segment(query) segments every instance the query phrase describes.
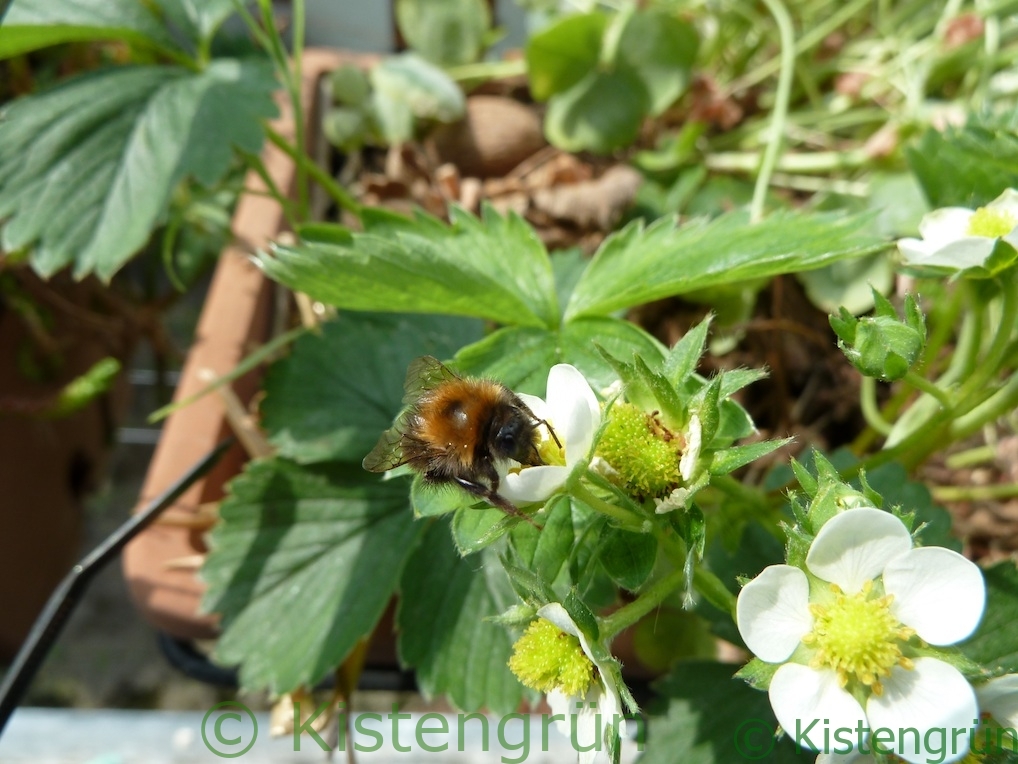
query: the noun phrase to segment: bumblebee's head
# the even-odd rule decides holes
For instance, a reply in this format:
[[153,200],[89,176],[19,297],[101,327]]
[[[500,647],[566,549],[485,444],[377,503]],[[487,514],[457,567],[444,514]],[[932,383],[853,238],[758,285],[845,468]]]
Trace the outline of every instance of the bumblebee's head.
[[537,451],[537,426],[530,415],[515,406],[506,406],[493,420],[492,425],[490,447],[493,456],[498,459],[512,459],[524,465],[538,466],[544,463]]

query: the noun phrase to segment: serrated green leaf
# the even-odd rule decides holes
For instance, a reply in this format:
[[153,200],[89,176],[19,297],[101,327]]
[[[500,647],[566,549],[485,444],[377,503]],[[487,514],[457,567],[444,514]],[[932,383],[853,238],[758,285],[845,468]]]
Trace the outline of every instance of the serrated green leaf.
[[445,524],[436,522],[429,527],[421,543],[406,565],[400,587],[400,604],[397,615],[400,655],[403,662],[415,668],[418,682],[426,696],[445,694],[456,707],[470,712],[485,706],[500,715],[514,711],[522,698],[522,687],[506,666],[513,644],[504,627],[484,620],[498,615],[516,603],[516,598],[497,558],[490,553],[464,558],[457,553]]
[[466,373],[498,378],[514,390],[544,396],[549,368],[556,363],[571,363],[584,375],[595,391],[606,388],[617,379],[614,370],[595,349],[594,342],[600,344],[613,355],[630,356],[635,352],[647,358],[664,355],[664,349],[653,337],[631,323],[611,318],[594,318],[568,322],[555,331],[525,327],[505,328],[462,350],[456,357],[457,364]]
[[645,228],[636,221],[604,241],[573,293],[566,311],[567,320],[580,316],[601,315],[658,299],[734,282],[817,268],[834,261],[867,255],[886,247],[888,243],[868,232],[861,218],[825,213],[801,213],[776,212],[757,225],[750,224],[743,213],[728,213],[709,222],[697,219],[676,227],[672,221],[663,219]]
[[229,486],[229,494],[220,507],[220,522],[210,534],[210,551],[200,574],[208,586],[202,609],[222,614],[223,633],[216,646],[215,660],[226,665],[240,664],[241,683],[247,689],[267,688],[273,695],[316,683],[343,660],[359,639],[370,633],[395,590],[402,568],[421,531],[406,503],[407,481],[381,481],[351,465],[328,464],[306,468],[280,458],[253,462]]
[[262,424],[281,455],[305,463],[336,459],[358,463],[368,453],[402,408],[403,384],[409,362],[425,354],[445,359],[483,334],[480,322],[440,316],[350,313],[323,325],[320,334],[306,334],[296,341],[289,356],[271,367],[264,382],[266,397],[261,406]]
[[511,537],[512,546],[520,560],[544,580],[550,583],[556,582],[566,563],[575,539],[575,531],[572,518],[572,508],[570,498],[564,495],[558,495],[546,504],[544,513],[543,526],[539,528],[527,523],[520,523],[513,529]]
[[77,278],[93,272],[104,280],[110,278],[147,240],[167,208],[177,182],[190,175],[209,186],[226,174],[235,146],[256,154],[264,140],[260,120],[277,112],[271,94],[276,85],[270,65],[262,61],[221,59],[198,74],[173,66],[143,66],[106,69],[73,79],[50,91],[21,98],[9,104],[0,125],[0,218],[7,218],[0,235],[0,246],[10,251],[32,246],[31,265],[45,277],[73,263]]
[[630,69],[642,82],[650,97],[650,113],[654,116],[659,115],[675,102],[688,86],[691,70],[696,57],[699,39],[692,25],[677,18],[673,15],[661,10],[644,10],[632,14],[623,30],[618,49],[617,65]]
[[665,361],[663,369],[666,377],[675,385],[683,384],[695,371],[706,347],[706,342],[710,325],[713,319],[713,314],[709,314],[706,318],[687,332],[669,351]]
[[464,507],[456,510],[452,523],[452,536],[458,551],[463,556],[472,555],[485,549],[511,530],[521,519],[511,516],[499,509],[483,507],[482,508]]
[[[174,0],[183,7],[189,21],[196,31],[198,38],[203,40],[211,37],[227,18],[235,12],[237,0]],[[173,6],[175,1],[162,0],[166,6]]]
[[648,743],[641,760],[644,764],[670,764],[681,761],[685,764],[728,764],[748,760],[766,761],[775,764],[812,764],[816,757],[816,752],[798,751],[788,736],[779,741],[774,736],[778,724],[771,709],[767,694],[753,689],[741,680],[732,677],[735,666],[705,661],[691,661],[678,664],[668,676],[654,683],[654,689],[662,698],[663,714],[651,717],[647,734]]
[[486,208],[481,220],[463,212],[454,213],[449,227],[427,217],[398,226],[394,224],[377,227],[365,233],[340,232],[332,241],[321,240],[294,246],[274,246],[272,257],[263,255],[259,263],[270,277],[327,304],[351,310],[427,313],[474,316],[512,325],[555,326],[559,317],[552,272],[545,249],[533,231],[519,216],[502,217]]
[[1005,189],[1018,186],[1018,138],[1014,125],[995,117],[974,120],[963,128],[949,128],[943,132],[930,127],[914,147],[906,149],[906,157],[910,167],[917,177],[928,200],[933,208],[960,206],[972,209],[989,203]]
[[551,97],[545,117],[544,130],[549,142],[561,149],[572,152],[589,151],[599,154],[606,154],[634,143],[649,106],[649,96],[641,80],[629,70],[601,71],[595,69],[570,88]]
[[714,475],[720,475],[727,474],[737,469],[769,454],[790,442],[792,438],[782,439],[730,447],[713,454],[711,463],[709,467],[709,472]]
[[411,486],[410,497],[411,504],[417,517],[431,517],[449,513],[469,506],[474,503],[474,498],[457,487],[449,485],[429,485],[420,474],[415,476]]
[[526,55],[528,77],[531,93],[535,100],[543,102],[556,93],[567,91],[597,66],[608,17],[600,11],[563,17],[539,32],[531,36],[527,44]]
[[606,532],[599,558],[609,576],[622,587],[630,591],[637,591],[647,579],[653,569],[657,555],[657,541],[651,534],[637,533],[610,527]]
[[6,15],[0,14],[3,22],[0,26],[0,60],[50,46],[67,42],[117,39],[168,50],[179,50],[169,30],[160,20],[153,5],[135,0],[16,0],[8,7]]
[[[637,355],[634,358],[637,371],[641,379],[653,396],[656,403],[655,407],[664,415],[665,421],[671,424],[684,424],[686,420],[686,407],[677,390],[663,374],[650,368],[641,356]],[[657,364],[660,368],[660,357]]]
[[483,0],[398,0],[395,4],[395,17],[401,33],[409,46],[433,63],[443,66],[452,66],[474,62],[482,52],[485,36],[490,26],[489,5]]
[[722,378],[720,390],[720,397],[723,399],[727,398],[747,386],[768,376],[767,370],[761,369],[733,369],[731,370],[726,370]]

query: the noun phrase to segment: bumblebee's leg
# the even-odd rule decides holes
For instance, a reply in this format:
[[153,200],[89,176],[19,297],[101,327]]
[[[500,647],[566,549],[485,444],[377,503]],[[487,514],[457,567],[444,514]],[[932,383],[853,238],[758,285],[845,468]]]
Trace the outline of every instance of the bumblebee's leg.
[[484,499],[494,506],[512,516],[521,518],[536,527],[540,527],[532,519],[513,504],[497,493],[498,479],[496,474],[492,486],[488,486],[481,483],[453,475],[452,480],[463,489],[474,495]]
[[548,421],[544,419],[535,419],[535,423],[539,425],[543,425],[547,430],[555,442],[558,448],[562,449],[562,445],[557,435],[552,427]]

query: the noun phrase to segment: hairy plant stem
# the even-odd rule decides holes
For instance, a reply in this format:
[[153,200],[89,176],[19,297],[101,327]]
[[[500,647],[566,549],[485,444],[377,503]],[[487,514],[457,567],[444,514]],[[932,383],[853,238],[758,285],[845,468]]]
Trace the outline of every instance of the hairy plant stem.
[[656,582],[646,589],[633,601],[629,603],[602,620],[599,625],[600,632],[605,639],[609,640],[625,629],[634,624],[657,607],[669,596],[681,586],[685,579],[683,568],[678,568]]
[[892,425],[882,415],[876,399],[876,380],[868,376],[862,376],[860,391],[860,407],[864,418],[870,428],[885,437],[891,433]]
[[913,371],[909,370],[903,379],[906,383],[919,390],[926,393],[937,400],[946,409],[953,409],[955,403],[948,392],[929,380]]
[[645,532],[646,524],[646,519],[631,511],[610,503],[596,496],[584,484],[577,482],[573,488],[574,495],[592,509],[617,521],[627,528],[640,532]]

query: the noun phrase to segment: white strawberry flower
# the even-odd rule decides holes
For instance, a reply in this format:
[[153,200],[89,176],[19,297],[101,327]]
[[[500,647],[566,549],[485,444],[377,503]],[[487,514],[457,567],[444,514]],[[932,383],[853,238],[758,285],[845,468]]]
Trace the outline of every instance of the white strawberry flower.
[[[955,667],[933,656],[916,654],[914,635],[933,646],[947,646],[963,640],[977,628],[985,605],[985,583],[977,566],[956,552],[938,547],[914,547],[908,530],[899,518],[872,507],[858,507],[836,515],[821,527],[804,560],[807,572],[790,565],[772,565],[744,587],[737,601],[737,625],[747,646],[763,661],[782,664],[770,679],[769,698],[779,723],[798,745],[828,754],[843,754],[868,742],[869,730],[888,729],[895,733],[890,743],[880,740],[881,750],[918,764],[928,760],[926,733],[947,730],[950,745],[941,762],[957,761],[968,752],[968,732],[978,711],[974,690]],[[835,730],[851,730],[847,744],[833,738]],[[919,734],[897,734],[912,728]]]
[[549,621],[566,633],[577,638],[584,653],[596,668],[598,678],[593,681],[584,697],[573,696],[560,689],[553,689],[545,695],[553,715],[561,715],[563,719],[555,720],[556,727],[566,737],[571,736],[571,715],[577,715],[575,739],[584,747],[592,744],[599,732],[603,738],[589,751],[579,751],[578,762],[584,764],[610,760],[609,751],[615,746],[613,724],[617,719],[619,736],[624,738],[626,731],[621,699],[612,668],[595,658],[589,642],[561,604],[551,603],[538,609],[538,616]]
[[578,465],[586,462],[601,421],[600,405],[588,382],[576,368],[568,364],[558,364],[551,368],[548,375],[546,399],[520,393],[519,396],[537,418],[549,422],[562,448],[561,452],[545,426],[540,428],[542,440],[539,449],[547,464],[509,471],[505,476],[499,493],[511,502],[524,504],[544,501],[563,485]]
[[906,265],[950,268],[959,270],[983,265],[999,241],[1003,241],[1018,250],[1018,191],[1009,188],[996,199],[978,210],[956,207],[940,208],[924,216],[919,226],[921,239],[907,238],[898,241],[898,247]]
[[538,610],[535,619],[513,646],[513,653],[508,664],[521,683],[544,694],[551,709],[556,728],[576,746],[579,764],[611,761],[621,738],[626,734],[619,684],[621,677],[618,664],[601,645],[595,650],[588,639],[560,603],[549,603]]

